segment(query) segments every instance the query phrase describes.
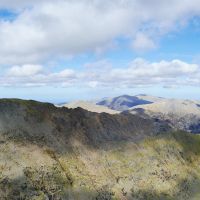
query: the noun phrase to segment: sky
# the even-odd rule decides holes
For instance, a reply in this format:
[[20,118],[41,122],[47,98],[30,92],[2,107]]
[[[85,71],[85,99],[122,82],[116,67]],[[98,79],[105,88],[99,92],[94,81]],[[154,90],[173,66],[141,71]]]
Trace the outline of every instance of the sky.
[[0,0],[0,98],[15,98],[32,99],[57,103],[83,99],[96,99],[126,94],[132,95],[141,94],[146,94],[174,98],[200,99],[200,0],[104,0],[8,0]]

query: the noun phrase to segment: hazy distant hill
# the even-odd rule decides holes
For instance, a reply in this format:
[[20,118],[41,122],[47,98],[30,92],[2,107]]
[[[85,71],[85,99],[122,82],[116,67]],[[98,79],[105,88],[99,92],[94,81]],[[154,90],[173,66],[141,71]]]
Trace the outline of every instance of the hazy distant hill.
[[132,113],[138,113],[138,110],[141,114],[141,109],[142,109],[144,113],[152,117],[157,118],[164,120],[168,120],[172,125],[174,127],[178,129],[180,129],[188,131],[195,133],[200,133],[200,107],[198,102],[197,101],[187,100],[167,99],[163,99],[163,100],[155,102],[151,104],[147,105],[142,105],[136,106],[130,109],[131,114]]
[[124,95],[120,96],[112,98],[104,99],[101,101],[97,102],[97,105],[102,105],[114,110],[120,111],[124,111],[129,109],[129,108],[134,106],[146,104],[150,104],[152,103],[151,101],[142,99],[136,96],[135,96]]
[[113,200],[170,200],[168,199],[192,200],[199,199],[200,195],[200,173],[199,169],[200,161],[200,136],[194,135],[183,132],[174,132],[169,126],[167,122],[139,116],[127,113],[111,115],[106,113],[99,113],[89,112],[81,108],[71,109],[63,107],[56,107],[52,104],[14,99],[2,99],[0,105],[0,199],[5,200]]
[[166,98],[154,96],[144,94],[140,94],[135,96],[137,97],[137,98],[148,101],[152,102],[152,103],[164,100]]
[[69,108],[77,108],[79,107],[92,112],[103,113],[103,112],[111,114],[115,114],[119,113],[119,111],[113,110],[108,108],[104,106],[96,105],[95,103],[87,101],[74,101],[76,102],[71,102],[67,104],[63,104],[59,106],[63,106]]

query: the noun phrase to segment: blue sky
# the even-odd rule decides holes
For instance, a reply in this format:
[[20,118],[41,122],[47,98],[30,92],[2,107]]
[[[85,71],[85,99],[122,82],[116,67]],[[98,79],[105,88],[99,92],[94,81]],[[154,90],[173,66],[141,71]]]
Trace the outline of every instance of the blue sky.
[[54,102],[62,102],[80,99],[95,99],[107,96],[114,96],[122,94],[136,94],[143,93],[160,96],[178,98],[200,99],[200,53],[199,49],[200,39],[200,0],[185,1],[175,0],[171,2],[152,0],[148,4],[143,0],[134,1],[126,0],[101,1],[97,0],[67,1],[61,0],[57,2],[51,0],[35,1],[8,1],[0,0],[0,41],[1,45],[0,52],[0,98],[20,98]]

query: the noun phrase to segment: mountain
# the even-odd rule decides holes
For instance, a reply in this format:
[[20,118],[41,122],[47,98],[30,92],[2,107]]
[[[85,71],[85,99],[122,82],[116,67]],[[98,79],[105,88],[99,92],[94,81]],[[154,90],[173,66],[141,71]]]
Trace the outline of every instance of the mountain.
[[144,114],[148,115],[151,117],[158,118],[161,120],[168,120],[174,128],[175,128],[188,131],[194,133],[200,133],[200,107],[198,101],[187,100],[167,99],[162,99],[164,100],[157,101],[151,104],[147,105],[140,105],[129,109],[130,113],[134,113],[134,114],[139,112],[141,115],[141,111]]
[[135,114],[125,113],[111,115],[106,113],[97,113],[87,111],[81,108],[71,109],[63,107],[56,107],[52,104],[33,101],[28,101],[16,99],[0,99],[0,199],[4,200],[76,200],[147,200],[167,200],[171,199],[192,200],[199,199],[200,195],[200,173],[199,169],[200,161],[200,136],[180,131],[176,132],[169,127],[168,122],[151,118],[145,118]]
[[111,98],[106,98],[96,104],[102,105],[114,110],[118,111],[127,112],[134,114],[140,115],[141,117],[148,118],[152,118],[157,119],[163,121],[167,121],[172,128],[178,130],[182,130],[193,133],[200,133],[200,101],[191,100],[171,99],[160,97],[151,96],[143,94],[139,94],[141,95],[131,96],[125,95],[117,97]]
[[[129,114],[113,115],[105,113],[96,113],[87,111],[81,108],[71,109],[63,107],[56,107],[52,104],[48,103],[42,103],[34,101],[29,101],[14,99],[2,99],[0,102],[0,131],[5,133],[10,134],[9,130],[16,130],[17,137],[25,137],[30,139],[34,136],[34,139],[39,138],[38,142],[41,142],[40,138],[44,137],[48,140],[48,133],[53,133],[55,137],[59,133],[59,139],[65,136],[67,141],[72,136],[78,135],[81,140],[89,142],[94,145],[115,138],[115,140],[123,140],[123,138],[130,140],[138,136],[156,134],[159,130],[159,126],[154,126],[155,121],[150,119],[144,119],[136,115]],[[142,126],[139,126],[141,122]],[[144,127],[147,129],[144,131]]]
[[147,104],[151,104],[152,103],[151,101],[142,99],[136,96],[122,95],[117,97],[104,99],[98,102],[97,101],[97,105],[105,106],[111,109],[119,111],[123,111],[127,110],[131,107],[139,105]]
[[104,106],[96,105],[95,103],[87,101],[77,101],[73,102],[66,104],[59,105],[62,106],[69,108],[77,108],[79,107],[89,111],[98,113],[102,113],[105,112],[103,113],[115,114],[119,113],[119,111],[113,110],[108,108]]
[[135,108],[143,108],[152,112],[157,112],[165,114],[176,113],[177,116],[181,116],[189,114],[192,114],[200,116],[200,107],[195,101],[189,100],[168,99],[167,99],[163,99],[165,100],[158,101],[148,105],[141,105],[133,107]]

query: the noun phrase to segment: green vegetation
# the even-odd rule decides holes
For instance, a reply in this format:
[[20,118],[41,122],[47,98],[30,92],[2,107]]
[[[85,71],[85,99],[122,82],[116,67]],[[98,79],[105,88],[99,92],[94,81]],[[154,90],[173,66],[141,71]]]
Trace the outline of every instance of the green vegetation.
[[[70,199],[85,200],[177,200],[200,200],[200,136],[191,134],[184,132],[165,132],[158,134],[152,134],[152,122],[147,120],[142,120],[138,117],[126,115],[114,116],[106,114],[85,113],[84,110],[62,110],[51,107],[51,104],[45,104],[29,101],[14,100],[10,105],[8,100],[1,100],[0,105],[1,109],[0,118],[5,127],[0,135],[0,199],[4,200],[66,200]],[[42,116],[43,121],[37,121],[38,116]],[[23,118],[28,116],[28,120]]]
[[31,199],[38,200],[44,200],[48,198],[51,199],[66,199],[67,191],[67,190],[70,186],[70,184],[66,181],[62,171],[56,166],[48,167],[42,166],[37,169],[29,167],[25,168],[24,171],[24,176],[13,180],[6,177],[2,179],[1,178],[0,186],[0,190],[1,198],[10,200],[13,199],[22,199],[27,200]]
[[[199,167],[200,161],[200,137],[197,135],[193,135],[183,132],[175,132],[167,134],[152,137],[138,143],[126,142],[118,143],[108,150],[100,149],[92,149],[80,144],[73,146],[73,152],[60,155],[52,150],[45,150],[41,157],[48,156],[52,160],[52,164],[32,167],[19,167],[23,172],[23,176],[14,179],[7,176],[4,172],[3,165],[1,165],[2,169],[0,180],[1,195],[4,195],[5,199],[47,199],[66,199],[70,198],[103,200],[122,199],[155,200],[198,199],[200,195],[199,189],[200,185],[200,171]],[[21,160],[25,159],[25,155],[21,154]]]
[[26,112],[27,118],[31,117],[35,119],[37,121],[35,122],[40,122],[44,120],[45,112],[43,111],[49,111],[55,108],[53,104],[40,102],[32,100],[28,100],[14,99],[0,99],[0,106],[3,110],[9,107],[14,110],[16,107],[19,108],[24,109]]
[[24,173],[28,181],[28,182],[35,191],[43,192],[44,194],[50,198],[59,199],[59,198],[63,198],[66,196],[67,190],[70,186],[70,183],[65,179],[65,175],[61,169],[56,165],[51,166],[50,168],[42,166],[38,169],[26,168],[24,169]]

